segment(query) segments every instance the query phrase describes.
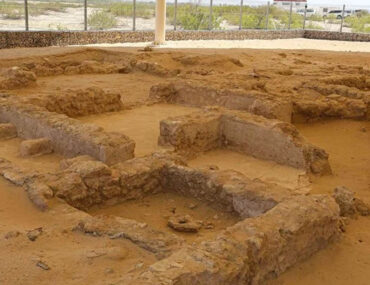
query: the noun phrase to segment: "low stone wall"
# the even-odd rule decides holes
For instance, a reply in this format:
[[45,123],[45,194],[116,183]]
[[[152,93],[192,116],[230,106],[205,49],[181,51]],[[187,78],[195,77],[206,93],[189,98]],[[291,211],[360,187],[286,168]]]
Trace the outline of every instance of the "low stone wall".
[[211,87],[207,87],[199,84],[178,80],[168,83],[164,83],[152,86],[150,90],[149,98],[157,102],[164,102],[189,106],[201,107],[210,106],[218,106],[230,109],[246,111],[272,119],[278,119],[287,122],[291,122],[292,110],[292,104],[290,100],[285,98],[269,95],[269,94],[256,91],[244,91]]
[[274,161],[297,168],[301,168],[313,173],[324,174],[331,172],[326,152],[322,149],[311,145],[301,136],[293,125],[276,120],[272,120],[244,112],[225,110],[210,109],[200,112],[196,112],[188,115],[169,118],[160,122],[160,134],[159,143],[174,146],[176,151],[196,152],[208,150],[215,146],[219,146],[231,149],[251,155],[261,159],[265,159]]
[[80,209],[87,209],[95,205],[104,204],[110,205],[133,199],[139,199],[159,192],[168,191],[176,192],[184,196],[189,196],[205,202],[224,211],[233,212],[244,218],[257,216],[269,210],[282,201],[293,195],[307,194],[308,189],[290,189],[258,180],[250,180],[242,174],[233,170],[223,171],[191,168],[183,165],[181,161],[177,160],[177,156],[165,153],[155,153],[145,157],[135,158],[109,167],[103,163],[84,156],[71,159],[63,163],[66,168],[44,182],[53,190],[54,195],[65,200],[71,205]]
[[[146,42],[153,42],[154,38],[154,31],[31,31],[27,32],[23,31],[0,31],[0,48],[31,47],[61,46],[68,45],[80,45],[100,43]],[[356,41],[370,41],[370,34],[352,33],[343,33],[326,31],[304,30],[236,30],[227,31],[223,30],[219,31],[177,31],[169,30],[166,34],[166,40],[234,40],[257,39],[278,39],[301,38],[337,40]]]
[[268,280],[278,276],[288,268],[300,261],[305,259],[324,247],[339,236],[339,207],[332,198],[322,195],[315,196],[299,196],[285,201],[279,204],[265,214],[256,218],[245,219],[219,234],[215,239],[203,242],[197,246],[187,246],[176,252],[169,257],[151,265],[145,272],[123,279],[119,284],[144,285],[158,284],[169,285],[173,284],[184,285],[195,285],[214,284],[221,285],[264,284]]
[[123,134],[106,132],[102,128],[89,124],[82,124],[77,120],[70,118],[65,115],[49,112],[45,109],[34,105],[21,103],[11,102],[11,100],[4,99],[0,103],[0,122],[4,122],[11,123],[16,126],[19,137],[28,139],[33,138],[47,138],[51,140],[53,149],[57,152],[69,157],[83,154],[87,154],[108,164],[112,164],[132,158],[134,155],[135,142]]
[[310,30],[305,30],[304,33],[303,37],[309,39],[316,39],[329,40],[350,41],[370,42],[370,33],[358,33],[336,32],[330,31]]

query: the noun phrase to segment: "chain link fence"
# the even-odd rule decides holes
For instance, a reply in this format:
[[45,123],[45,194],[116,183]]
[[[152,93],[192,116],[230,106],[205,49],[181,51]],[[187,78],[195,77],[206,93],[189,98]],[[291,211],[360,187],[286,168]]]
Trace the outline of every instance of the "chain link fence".
[[[222,30],[255,29],[275,30],[290,29],[309,29],[348,32],[357,32],[370,33],[370,6],[366,7],[339,5],[321,5],[311,6],[303,1],[278,0],[272,1],[242,0],[167,0],[167,30]],[[146,0],[0,0],[0,30],[135,30],[153,30],[155,26],[155,1]]]

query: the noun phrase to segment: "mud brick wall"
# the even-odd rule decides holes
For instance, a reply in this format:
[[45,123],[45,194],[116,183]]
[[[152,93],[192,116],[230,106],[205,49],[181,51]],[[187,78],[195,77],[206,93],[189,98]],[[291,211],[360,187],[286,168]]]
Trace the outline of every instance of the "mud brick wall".
[[134,157],[134,152],[135,142],[123,134],[106,132],[102,128],[89,124],[82,124],[77,120],[67,117],[66,115],[49,112],[46,109],[29,104],[16,103],[5,100],[0,103],[0,122],[10,122],[16,126],[19,137],[26,138],[40,138],[44,137],[50,139],[52,143],[53,149],[57,152],[69,157],[84,154],[89,155],[108,164],[114,164]]
[[309,39],[317,39],[330,40],[351,41],[370,42],[370,33],[345,33],[324,31],[312,30],[306,30],[303,37]]

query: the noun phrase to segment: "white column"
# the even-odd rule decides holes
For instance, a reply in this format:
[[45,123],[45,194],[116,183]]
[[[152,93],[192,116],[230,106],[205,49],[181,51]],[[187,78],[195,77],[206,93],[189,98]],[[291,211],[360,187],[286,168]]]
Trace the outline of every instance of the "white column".
[[155,39],[154,44],[157,45],[164,44],[165,40],[165,34],[166,14],[166,1],[164,0],[156,0],[156,13],[155,32]]

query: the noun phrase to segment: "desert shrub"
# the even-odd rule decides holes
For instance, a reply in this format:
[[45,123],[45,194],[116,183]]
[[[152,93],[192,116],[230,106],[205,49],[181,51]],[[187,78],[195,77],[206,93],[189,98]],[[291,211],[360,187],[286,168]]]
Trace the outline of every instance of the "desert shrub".
[[347,25],[351,28],[353,32],[359,32],[370,33],[370,14],[368,13],[359,13],[358,15],[354,15],[349,17],[346,17],[344,20],[346,24]]
[[[209,28],[210,19],[209,10],[207,11],[201,7],[194,6],[190,5],[184,5],[186,9],[182,9],[179,16],[179,25],[185,30],[205,30]],[[220,19],[214,14],[212,16],[212,29],[220,29]]]
[[324,30],[324,27],[321,26],[313,23],[311,22],[307,24],[306,24],[305,28],[307,29],[316,30]]
[[[109,7],[104,7],[102,8],[109,12],[114,15],[120,17],[132,17],[133,15],[133,4],[128,2],[124,2],[122,3],[112,3],[107,6]],[[155,17],[155,5],[156,4],[152,3],[136,2],[136,17],[140,18],[149,19]]]
[[117,21],[113,15],[107,12],[103,11],[94,11],[88,18],[88,26],[94,29],[100,30],[113,28],[113,27],[117,26]]
[[0,15],[4,15],[2,16],[6,19],[12,19],[14,20],[22,18],[24,13],[24,7],[19,3],[12,3],[1,1],[0,2]]

